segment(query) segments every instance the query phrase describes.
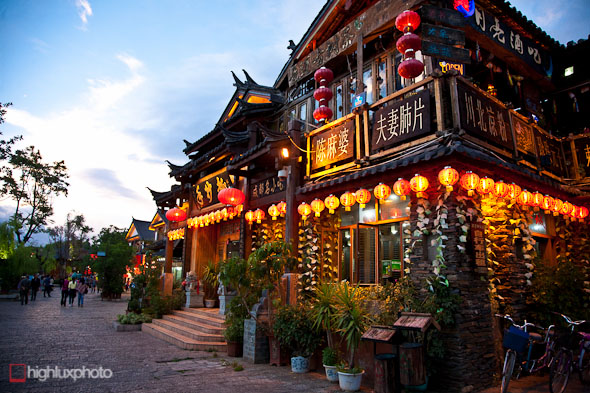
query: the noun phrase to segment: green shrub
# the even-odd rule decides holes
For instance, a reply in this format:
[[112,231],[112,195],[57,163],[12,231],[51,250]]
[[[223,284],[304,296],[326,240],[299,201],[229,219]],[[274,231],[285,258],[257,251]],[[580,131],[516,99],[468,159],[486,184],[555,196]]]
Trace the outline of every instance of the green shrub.
[[119,323],[124,324],[134,324],[147,323],[151,322],[152,318],[145,314],[129,313],[125,315],[121,314],[117,315],[117,319]]
[[339,356],[338,352],[334,349],[330,347],[325,347],[322,352],[322,359],[323,365],[330,366],[336,366],[339,362]]
[[321,342],[321,337],[318,331],[314,327],[314,322],[311,316],[310,307],[303,303],[297,303],[299,304],[283,306],[279,308],[274,319],[273,327],[273,333],[281,345],[292,350],[295,356],[310,356]]

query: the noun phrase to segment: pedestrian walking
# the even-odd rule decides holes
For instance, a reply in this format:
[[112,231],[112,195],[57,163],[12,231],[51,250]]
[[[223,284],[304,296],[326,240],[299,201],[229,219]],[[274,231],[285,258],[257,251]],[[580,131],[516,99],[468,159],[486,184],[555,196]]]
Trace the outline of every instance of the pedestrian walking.
[[61,300],[60,304],[65,307],[66,305],[67,300],[68,296],[68,287],[69,281],[67,277],[65,278],[64,278],[61,289]]
[[31,281],[31,301],[35,301],[37,293],[41,285],[41,281],[38,275],[38,273],[36,273]]
[[17,287],[19,291],[21,301],[21,305],[28,304],[28,295],[31,283],[31,282],[28,277],[29,276],[23,275],[20,280]]
[[43,294],[45,298],[47,293],[47,297],[51,297],[50,292],[51,294],[52,288],[52,278],[50,275],[46,275],[43,281],[43,282],[44,289]]
[[84,278],[80,278],[76,288],[78,296],[78,307],[83,307],[84,299],[84,295],[88,293],[88,287],[86,283],[85,285],[85,281]]
[[77,292],[76,290],[76,286],[77,286],[74,278],[71,275],[68,286],[69,302],[70,307],[73,307],[73,302]]

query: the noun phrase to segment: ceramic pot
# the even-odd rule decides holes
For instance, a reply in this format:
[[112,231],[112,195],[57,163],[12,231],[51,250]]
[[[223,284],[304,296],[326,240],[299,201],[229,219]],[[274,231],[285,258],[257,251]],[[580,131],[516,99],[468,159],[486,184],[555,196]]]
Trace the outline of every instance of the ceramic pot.
[[355,374],[338,371],[339,385],[341,390],[346,391],[354,392],[360,389],[361,382],[364,371],[360,373]]
[[206,308],[214,308],[215,306],[216,300],[214,299],[205,299],[205,304]]
[[338,371],[337,373],[336,366],[331,366],[323,365],[323,366],[325,369],[326,376],[329,382],[338,382],[339,380]]
[[309,358],[299,356],[295,357],[291,357],[291,364],[292,372],[297,373],[305,373],[309,372]]

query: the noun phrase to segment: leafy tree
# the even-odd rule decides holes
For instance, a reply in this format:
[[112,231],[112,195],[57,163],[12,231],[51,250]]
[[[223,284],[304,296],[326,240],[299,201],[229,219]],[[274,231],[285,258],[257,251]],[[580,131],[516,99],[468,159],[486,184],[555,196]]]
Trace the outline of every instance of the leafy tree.
[[[51,251],[56,258],[58,263],[64,268],[69,264],[82,264],[84,256],[88,254],[88,250],[90,246],[89,241],[89,234],[92,230],[91,226],[86,225],[85,217],[81,214],[76,214],[71,212],[67,214],[64,225],[51,227],[47,229],[51,242]],[[79,269],[83,266],[75,266]]]
[[4,292],[16,287],[20,277],[24,274],[33,274],[39,272],[39,263],[35,256],[35,252],[34,248],[20,245],[15,242],[13,230],[8,222],[0,223],[0,286]]
[[51,163],[43,163],[40,151],[33,146],[23,149],[19,149],[9,154],[8,165],[1,168],[0,177],[0,195],[5,196],[16,202],[15,212],[11,219],[11,223],[15,231],[16,238],[18,243],[25,244],[29,241],[32,235],[41,231],[48,222],[50,217],[53,213],[53,198],[61,194],[67,195],[67,189],[69,185],[66,180],[68,178],[67,169],[63,161],[58,161]]
[[[23,136],[16,136],[7,141],[3,140],[0,140],[0,160],[5,160],[11,155],[12,151],[12,147],[16,141],[21,140]],[[4,124],[4,117],[7,111],[6,108],[12,105],[12,103],[6,103],[2,104],[0,101],[0,124]],[[2,135],[1,131],[0,135]]]
[[107,228],[103,228],[95,238],[92,247],[97,251],[105,252],[107,256],[101,257],[92,262],[89,257],[86,258],[93,271],[97,273],[99,280],[98,284],[102,291],[104,297],[118,297],[123,291],[124,280],[123,276],[126,272],[126,266],[132,264],[133,248],[125,241],[126,230],[111,225]]

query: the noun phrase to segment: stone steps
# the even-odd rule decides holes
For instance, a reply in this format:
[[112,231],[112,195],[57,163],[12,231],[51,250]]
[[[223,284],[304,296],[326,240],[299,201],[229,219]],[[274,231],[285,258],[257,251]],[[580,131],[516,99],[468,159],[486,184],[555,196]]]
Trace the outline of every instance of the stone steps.
[[182,309],[184,310],[175,311],[170,315],[164,315],[162,319],[155,319],[150,323],[146,323],[142,324],[142,331],[186,350],[207,350],[226,351],[226,344],[222,332],[224,325],[224,316],[218,314],[218,309]]

